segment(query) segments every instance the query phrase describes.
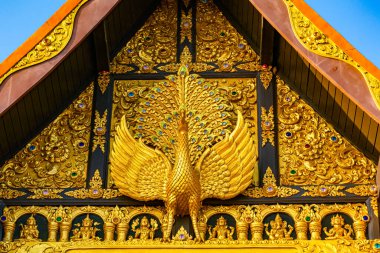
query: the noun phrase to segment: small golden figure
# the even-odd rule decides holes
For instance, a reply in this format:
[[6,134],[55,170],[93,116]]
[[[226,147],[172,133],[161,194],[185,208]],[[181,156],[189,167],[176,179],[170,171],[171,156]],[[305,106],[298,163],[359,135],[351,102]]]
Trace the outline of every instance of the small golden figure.
[[331,218],[331,222],[332,228],[327,231],[327,227],[323,228],[324,233],[327,235],[326,240],[337,239],[352,239],[351,234],[353,234],[353,230],[350,224],[345,224],[343,217],[338,214],[336,215]]
[[289,226],[285,220],[284,222],[278,213],[275,218],[275,220],[270,221],[270,226],[271,228],[269,232],[268,227],[268,223],[264,224],[266,233],[269,237],[269,240],[292,240],[291,234],[294,229],[290,224]]
[[78,228],[73,229],[73,236],[71,237],[71,241],[93,240],[100,240],[100,238],[96,236],[96,232],[101,230],[95,226],[97,226],[101,224],[97,222],[95,222],[89,218],[89,214],[87,214],[86,219],[85,217],[82,221],[82,225],[80,225],[80,222],[74,225]]
[[234,227],[228,227],[226,219],[222,216],[217,220],[217,223],[215,227],[213,229],[210,225],[208,228],[209,238],[209,240],[233,240],[233,236],[235,229]]
[[[141,222],[139,222],[139,218],[135,219],[133,222],[131,227],[133,232],[135,232],[134,240],[135,239],[141,239],[143,240],[154,239],[155,233],[155,232],[158,228],[158,224],[156,220],[151,218],[150,220],[150,224],[148,219],[145,215],[141,220]],[[140,225],[139,228],[136,229],[136,228],[139,224]]]
[[39,234],[38,227],[35,219],[33,213],[27,220],[26,225],[20,224],[21,228],[20,237],[21,240],[32,241],[40,241],[38,238]]

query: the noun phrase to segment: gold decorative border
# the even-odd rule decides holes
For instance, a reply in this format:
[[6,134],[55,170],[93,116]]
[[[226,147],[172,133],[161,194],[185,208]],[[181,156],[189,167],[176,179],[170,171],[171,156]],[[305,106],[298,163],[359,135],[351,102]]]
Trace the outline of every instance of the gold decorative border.
[[98,145],[102,152],[103,154],[105,151],[105,147],[106,139],[105,137],[106,131],[107,115],[108,113],[107,108],[103,113],[101,117],[99,111],[95,111],[95,122],[93,131],[94,133],[93,143],[92,152],[93,152],[97,149]]
[[94,175],[90,181],[90,188],[83,188],[71,191],[66,192],[65,195],[78,199],[83,199],[87,198],[98,199],[100,198],[107,199],[115,198],[123,195],[116,189],[103,189],[102,187],[102,183],[103,181],[100,175],[100,174],[99,170],[96,170],[94,174]]
[[331,196],[335,197],[340,196],[346,196],[346,194],[340,191],[343,190],[344,190],[345,186],[327,185],[329,186],[321,185],[319,186],[303,186],[302,189],[306,191],[301,195],[303,196],[320,197]]
[[270,167],[268,167],[264,175],[263,180],[263,186],[261,187],[250,187],[245,190],[242,194],[242,195],[247,196],[252,198],[271,197],[287,197],[292,196],[300,192],[298,191],[300,190],[290,188],[288,187],[281,186],[277,186],[277,181]]
[[25,195],[26,193],[24,192],[9,188],[0,188],[0,198],[3,199],[14,199]]
[[380,240],[318,240],[308,241],[304,240],[288,241],[283,240],[269,241],[230,241],[220,242],[213,244],[206,244],[192,243],[192,241],[173,241],[169,244],[158,240],[146,240],[143,245],[132,241],[119,242],[107,241],[90,241],[63,243],[61,242],[42,242],[26,243],[14,242],[8,243],[4,242],[0,242],[0,250],[7,249],[21,253],[27,252],[31,253],[50,252],[60,252],[64,253],[74,251],[79,252],[105,252],[112,249],[119,250],[125,249],[126,250],[130,249],[134,252],[161,252],[165,249],[170,252],[174,250],[178,250],[178,252],[185,252],[186,250],[197,249],[197,252],[226,252],[226,250],[240,252],[271,252],[272,249],[278,252],[302,252],[306,253],[319,252],[347,252],[354,253],[367,252],[369,253],[378,252],[378,245],[380,245]]
[[262,147],[264,147],[267,143],[268,141],[273,147],[275,146],[274,139],[274,113],[273,106],[269,107],[268,111],[264,108],[266,107],[261,107],[261,126],[262,130],[261,134],[262,142]]
[[380,108],[380,81],[356,62],[339,47],[319,29],[299,10],[291,0],[283,0],[288,10],[291,25],[294,33],[301,44],[307,49],[312,52],[321,56],[327,57],[335,59],[341,60],[353,66],[362,74],[365,79],[371,94],[378,108]]
[[79,10],[88,0],[82,0],[60,23],[43,39],[29,52],[10,69],[2,76],[0,78],[0,85],[7,77],[16,72],[20,70],[40,63],[48,60],[59,54],[66,46],[71,39],[74,25],[75,18]]

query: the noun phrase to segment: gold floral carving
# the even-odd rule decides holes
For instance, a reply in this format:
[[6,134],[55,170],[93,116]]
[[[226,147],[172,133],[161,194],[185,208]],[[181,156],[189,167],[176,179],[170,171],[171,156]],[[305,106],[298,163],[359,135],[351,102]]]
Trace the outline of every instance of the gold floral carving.
[[182,226],[181,226],[179,230],[178,230],[176,234],[172,239],[175,241],[188,241],[193,239],[192,236],[190,236],[186,229]]
[[15,72],[20,70],[40,63],[48,60],[59,54],[66,46],[70,40],[72,35],[74,24],[75,17],[82,5],[86,3],[89,0],[83,0],[51,31],[51,32],[44,38],[30,51],[9,70],[4,75],[0,77],[0,84],[10,75]]
[[261,71],[260,74],[260,78],[261,82],[266,90],[267,90],[269,86],[273,76],[273,73],[269,70],[265,70],[267,71]]
[[188,12],[187,16],[185,12],[185,11],[182,10],[181,19],[181,30],[180,28],[181,43],[183,43],[185,41],[186,37],[191,44],[192,40],[192,9],[189,9]]
[[34,194],[30,196],[29,195],[28,199],[60,199],[63,197],[59,195],[63,190],[64,189],[30,189],[28,190]]
[[3,199],[12,199],[20,197],[25,195],[27,193],[13,189],[8,188],[7,189],[5,185],[1,185],[3,186],[0,189],[0,198]]
[[305,192],[301,195],[304,196],[308,196],[317,197],[322,196],[320,197],[331,196],[335,197],[338,196],[345,196],[347,195],[343,192],[340,191],[346,187],[344,186],[339,186],[331,185],[327,186],[325,185],[322,185],[318,186],[304,186],[301,188],[305,190]]
[[292,0],[284,0],[288,10],[293,31],[298,39],[304,47],[313,52],[319,55],[336,59],[341,60],[350,64],[358,70],[362,74],[366,81],[372,96],[377,106],[380,108],[380,81],[375,77],[369,73],[361,66],[356,62],[339,47],[318,28],[314,24],[293,4]]
[[376,167],[374,163],[368,159],[352,145],[321,117],[281,80],[277,77],[278,110],[279,162],[280,166],[281,182],[284,185],[306,185],[312,182],[316,185],[343,184],[353,183],[354,184],[375,184]]
[[133,66],[136,65],[139,73],[155,73],[154,66],[161,63],[174,63],[176,60],[177,28],[177,1],[173,0],[169,0],[159,6],[149,18],[143,26],[123,48],[112,61],[110,64],[111,72],[116,73],[124,73],[133,70]]
[[261,127],[262,131],[261,135],[262,139],[262,147],[264,147],[268,141],[273,147],[275,146],[274,139],[274,117],[273,106],[271,106],[268,111],[263,107],[261,107]]
[[107,114],[107,108],[103,113],[101,117],[99,111],[95,111],[95,115],[94,128],[93,130],[94,134],[92,150],[93,153],[95,151],[98,146],[104,154],[105,150],[105,146],[106,140],[105,136],[106,132]]
[[299,190],[290,188],[289,187],[277,186],[276,183],[276,179],[270,167],[268,167],[265,174],[264,173],[263,182],[263,186],[262,188],[258,187],[250,187],[245,190],[242,194],[249,197],[253,198],[270,197],[288,197],[296,194],[300,191]]
[[376,185],[359,185],[347,189],[346,191],[353,194],[360,196],[375,196],[375,198],[378,194],[378,189]]
[[5,184],[9,187],[24,188],[58,188],[83,187],[85,183],[85,177],[87,169],[88,150],[90,135],[91,113],[92,112],[93,84],[91,84],[84,92],[45,129],[11,159],[7,161],[1,169],[0,183]]
[[174,63],[161,66],[158,67],[159,70],[167,72],[177,72],[177,71],[181,66],[182,65],[186,65],[189,71],[196,72],[204,72],[206,71],[215,69],[215,67],[206,63],[202,63],[192,62],[192,55],[188,47],[189,46],[185,46],[180,56],[180,62],[182,63]]
[[98,199],[100,198],[107,199],[115,198],[123,195],[116,189],[103,189],[102,187],[103,181],[101,177],[100,176],[99,170],[96,170],[89,184],[91,186],[88,189],[84,188],[76,190],[66,192],[65,194],[68,196],[73,197],[79,199],[83,199],[87,198]]
[[243,38],[227,20],[212,1],[197,1],[197,18],[196,29],[197,33],[196,40],[196,45],[197,51],[196,58],[196,62],[200,62],[207,63],[212,62],[217,63],[218,67],[219,67],[217,71],[221,71],[225,72],[236,71],[234,67],[236,63],[249,63],[259,67],[259,56],[254,52]]
[[104,94],[110,82],[110,73],[107,71],[103,71],[98,73],[98,77],[97,82],[102,94]]
[[376,217],[378,217],[378,202],[377,197],[371,197],[370,201],[372,209],[373,209],[373,212]]

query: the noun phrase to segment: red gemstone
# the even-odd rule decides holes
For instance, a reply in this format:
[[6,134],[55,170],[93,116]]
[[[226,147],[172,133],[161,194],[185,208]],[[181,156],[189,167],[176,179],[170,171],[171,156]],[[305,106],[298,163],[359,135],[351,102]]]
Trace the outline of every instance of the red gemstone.
[[310,144],[305,144],[305,148],[310,148]]
[[267,64],[263,64],[262,66],[265,70],[268,66]]

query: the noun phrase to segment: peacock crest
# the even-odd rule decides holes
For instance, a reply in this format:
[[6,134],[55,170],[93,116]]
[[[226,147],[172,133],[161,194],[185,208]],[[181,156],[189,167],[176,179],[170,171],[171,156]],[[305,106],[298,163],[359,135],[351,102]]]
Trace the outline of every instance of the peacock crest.
[[226,134],[231,132],[232,124],[230,120],[232,112],[232,106],[221,89],[217,88],[217,83],[211,82],[204,79],[195,74],[188,75],[188,68],[184,66],[179,69],[178,75],[167,76],[167,80],[158,83],[147,92],[140,102],[136,109],[136,115],[131,129],[136,139],[142,138],[144,142],[161,150],[169,159],[173,164],[175,159],[175,151],[178,138],[178,131],[182,116],[187,124],[188,139],[191,162],[193,166],[204,150],[222,139]]

